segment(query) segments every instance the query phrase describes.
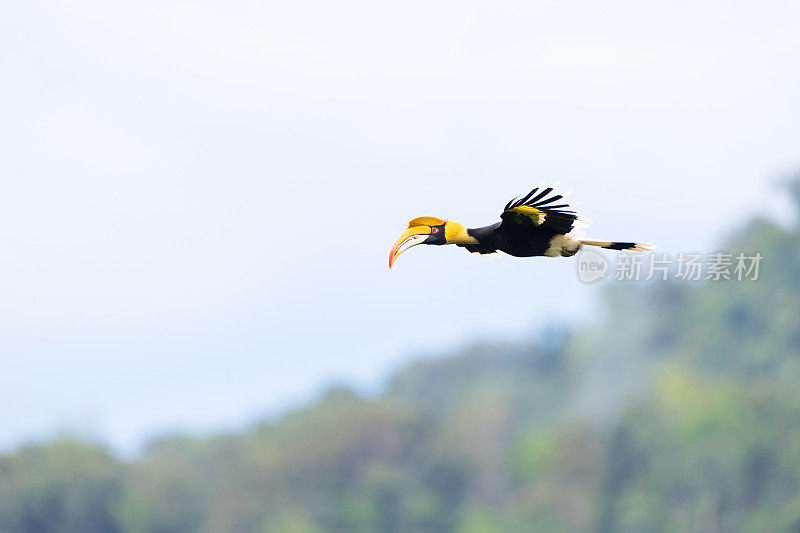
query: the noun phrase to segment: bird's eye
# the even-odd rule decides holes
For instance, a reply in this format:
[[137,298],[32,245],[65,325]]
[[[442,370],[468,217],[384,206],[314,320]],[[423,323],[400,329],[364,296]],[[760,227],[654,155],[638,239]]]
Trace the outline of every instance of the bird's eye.
[[439,232],[439,228],[437,227],[433,227],[431,231],[433,232],[431,233],[437,233]]

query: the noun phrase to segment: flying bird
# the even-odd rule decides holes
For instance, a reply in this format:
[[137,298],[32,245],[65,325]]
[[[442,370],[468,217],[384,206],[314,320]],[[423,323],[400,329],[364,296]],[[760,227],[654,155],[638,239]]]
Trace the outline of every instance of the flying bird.
[[543,187],[539,185],[522,198],[516,198],[507,203],[500,216],[501,221],[485,227],[467,228],[459,223],[429,216],[418,217],[410,221],[407,228],[394,243],[389,255],[389,267],[391,268],[398,256],[407,250],[419,244],[437,245],[454,244],[475,253],[486,254],[501,252],[518,257],[546,256],[551,257],[575,255],[585,245],[617,250],[648,251],[655,249],[652,243],[593,240],[584,239],[582,229],[592,221],[581,216],[567,203],[563,200],[564,196],[553,192],[553,186]]

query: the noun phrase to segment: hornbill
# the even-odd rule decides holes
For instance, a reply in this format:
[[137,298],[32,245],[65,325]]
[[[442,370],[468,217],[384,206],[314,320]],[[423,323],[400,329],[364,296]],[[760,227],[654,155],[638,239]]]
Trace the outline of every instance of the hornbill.
[[467,228],[459,223],[429,216],[418,217],[410,221],[407,228],[393,244],[389,257],[390,268],[400,254],[412,247],[421,244],[439,245],[454,244],[475,253],[486,254],[501,252],[518,257],[545,256],[550,257],[563,256],[567,257],[576,254],[583,244],[616,250],[649,251],[656,247],[650,243],[626,242],[583,239],[581,229],[591,221],[581,216],[562,200],[563,195],[553,193],[553,187],[538,186],[521,198],[516,198],[507,203],[500,216],[501,222],[478,228]]

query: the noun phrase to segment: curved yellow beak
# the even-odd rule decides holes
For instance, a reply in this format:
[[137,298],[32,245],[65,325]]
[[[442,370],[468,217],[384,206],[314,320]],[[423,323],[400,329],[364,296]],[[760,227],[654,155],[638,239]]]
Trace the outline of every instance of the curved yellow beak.
[[406,250],[423,242],[431,232],[430,226],[414,226],[407,229],[400,235],[393,245],[389,255],[389,268],[392,268],[392,266],[397,257]]

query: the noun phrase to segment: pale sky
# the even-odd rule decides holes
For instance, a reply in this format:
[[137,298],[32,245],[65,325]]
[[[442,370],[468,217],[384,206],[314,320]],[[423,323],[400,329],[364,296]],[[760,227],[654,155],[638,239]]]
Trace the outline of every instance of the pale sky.
[[592,321],[599,288],[579,283],[571,259],[479,258],[454,247],[416,247],[387,269],[388,248],[412,217],[429,214],[476,226],[494,223],[506,201],[543,181],[561,181],[596,222],[586,232],[592,237],[656,242],[663,251],[706,250],[755,213],[769,213],[777,197],[771,182],[800,165],[800,4],[793,2],[376,2],[282,2],[155,0],[123,1],[0,2],[0,450],[66,430],[86,434],[129,452],[148,438],[172,430],[200,432],[237,428],[313,397],[326,384],[342,382],[370,388],[409,358],[456,348],[479,339],[525,339],[553,322]]

